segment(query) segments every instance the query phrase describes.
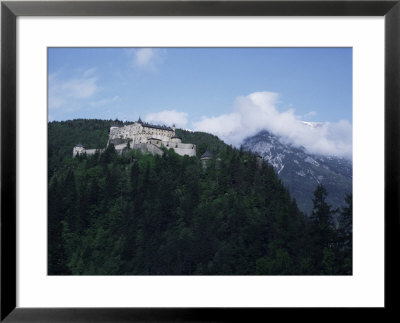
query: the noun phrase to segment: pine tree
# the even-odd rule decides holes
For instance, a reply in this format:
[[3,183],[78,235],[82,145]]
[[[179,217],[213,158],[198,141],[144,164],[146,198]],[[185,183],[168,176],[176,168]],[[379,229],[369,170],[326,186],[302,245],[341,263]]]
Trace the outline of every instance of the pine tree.
[[60,202],[63,195],[62,187],[57,178],[54,178],[49,186],[48,195],[49,200],[48,207],[48,257],[49,261],[48,266],[48,275],[61,275],[69,273],[66,264],[66,259],[67,257],[65,249],[65,245],[61,235],[62,227],[61,223],[65,216]]
[[336,238],[336,231],[333,225],[333,216],[337,211],[330,206],[326,201],[327,196],[327,192],[323,185],[319,184],[314,192],[313,207],[312,213],[310,218],[311,222],[309,243],[311,242],[310,250],[311,252],[311,256],[314,261],[315,269],[317,273],[323,273],[323,263],[326,257],[327,253],[325,249],[326,248],[330,249],[335,248]]
[[345,201],[346,205],[342,207],[341,212],[339,218],[339,232],[341,239],[342,246],[345,248],[351,248],[352,242],[352,194],[347,194],[345,198]]
[[346,194],[345,200],[346,206],[342,207],[339,219],[338,237],[342,267],[343,274],[352,274],[352,194]]

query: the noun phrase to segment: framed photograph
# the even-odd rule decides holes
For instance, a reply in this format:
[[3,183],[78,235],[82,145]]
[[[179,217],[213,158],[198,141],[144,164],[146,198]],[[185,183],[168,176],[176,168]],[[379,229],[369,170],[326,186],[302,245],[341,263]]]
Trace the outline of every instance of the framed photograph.
[[38,2],[4,1],[1,7],[2,40],[1,123],[1,320],[6,322],[33,321],[75,322],[95,321],[232,321],[274,309],[375,308],[379,316],[395,309],[395,301],[390,291],[399,285],[394,260],[399,231],[398,186],[399,32],[400,3],[393,1],[149,1]]

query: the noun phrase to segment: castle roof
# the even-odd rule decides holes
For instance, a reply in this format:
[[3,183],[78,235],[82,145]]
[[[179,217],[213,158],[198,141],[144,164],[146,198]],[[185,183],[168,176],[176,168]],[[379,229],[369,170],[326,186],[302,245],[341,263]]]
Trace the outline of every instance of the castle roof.
[[164,125],[160,126],[161,125],[155,125],[148,123],[142,121],[140,117],[139,118],[137,122],[138,123],[142,125],[144,127],[152,128],[157,129],[171,131],[175,131],[170,127],[168,127]]
[[82,147],[83,149],[83,145],[80,143],[79,143],[74,147]]
[[207,150],[202,154],[200,158],[202,159],[205,158],[212,158],[213,156],[213,155],[208,149],[207,147]]

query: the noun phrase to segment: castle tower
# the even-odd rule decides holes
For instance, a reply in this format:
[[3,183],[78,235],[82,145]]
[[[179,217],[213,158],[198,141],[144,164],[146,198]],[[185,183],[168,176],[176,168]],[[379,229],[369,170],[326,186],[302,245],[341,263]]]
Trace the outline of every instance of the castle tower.
[[260,169],[262,166],[263,160],[262,156],[257,153],[256,156],[256,163],[258,168]]
[[212,159],[214,157],[212,153],[208,150],[208,147],[207,150],[202,154],[200,158],[203,169],[205,169],[207,166],[208,161]]
[[178,136],[174,136],[172,137],[171,138],[171,142],[176,143],[180,143],[182,142],[182,138],[181,138]]
[[84,154],[86,151],[84,147],[81,143],[78,143],[73,149],[73,157],[75,157],[75,156],[80,154]]

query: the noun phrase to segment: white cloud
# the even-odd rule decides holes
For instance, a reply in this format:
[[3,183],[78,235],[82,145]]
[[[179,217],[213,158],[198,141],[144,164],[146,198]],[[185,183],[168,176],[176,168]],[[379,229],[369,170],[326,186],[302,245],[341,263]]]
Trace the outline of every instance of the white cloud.
[[49,75],[48,97],[49,109],[56,109],[64,106],[71,103],[73,101],[81,99],[86,99],[92,97],[98,90],[97,81],[98,79],[93,75],[95,71],[94,69],[89,69],[74,78],[64,79],[60,72],[54,73]]
[[165,50],[154,48],[142,48],[138,49],[134,49],[129,51],[133,56],[133,65],[138,68],[150,71],[154,71],[157,69],[157,65],[161,64],[163,61],[163,55],[165,52]]
[[166,110],[158,112],[147,114],[144,118],[145,121],[151,123],[164,124],[170,126],[171,127],[174,123],[176,127],[181,128],[185,128],[187,124],[188,120],[188,114],[184,112],[179,112],[175,110]]
[[254,135],[262,130],[267,130],[276,135],[280,136],[284,141],[289,142],[296,146],[303,146],[310,152],[319,154],[343,156],[349,158],[352,156],[352,126],[349,121],[344,120],[334,123],[321,123],[316,126],[312,126],[312,124],[301,122],[300,116],[296,116],[293,109],[288,110],[280,113],[276,108],[278,101],[278,94],[270,92],[256,92],[244,97],[242,96],[236,99],[232,113],[213,117],[204,117],[198,122],[193,122],[194,130],[209,132],[218,136],[227,143],[237,146],[241,144],[246,137]]

